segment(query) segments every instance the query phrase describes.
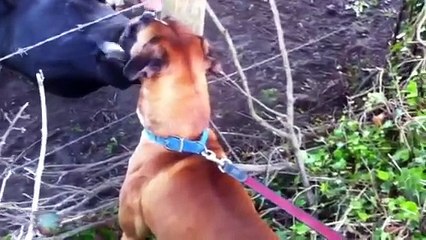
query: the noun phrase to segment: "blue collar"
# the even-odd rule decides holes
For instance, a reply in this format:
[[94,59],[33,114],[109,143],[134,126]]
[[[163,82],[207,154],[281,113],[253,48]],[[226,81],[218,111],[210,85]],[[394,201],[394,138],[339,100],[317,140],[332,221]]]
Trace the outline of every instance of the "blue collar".
[[206,146],[207,142],[209,133],[209,129],[207,128],[203,131],[201,136],[199,140],[197,141],[190,140],[183,138],[175,136],[165,137],[156,136],[153,132],[145,128],[144,128],[142,132],[142,136],[158,144],[163,146],[170,151],[181,152],[189,153],[200,154],[208,148]]

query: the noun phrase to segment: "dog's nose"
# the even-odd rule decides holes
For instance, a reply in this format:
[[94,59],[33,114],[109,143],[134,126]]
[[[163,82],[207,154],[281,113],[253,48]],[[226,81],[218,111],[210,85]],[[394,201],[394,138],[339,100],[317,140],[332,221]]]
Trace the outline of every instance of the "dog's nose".
[[150,11],[146,10],[142,15],[139,20],[142,24],[147,25],[153,21],[154,21],[156,17],[156,13],[154,11]]

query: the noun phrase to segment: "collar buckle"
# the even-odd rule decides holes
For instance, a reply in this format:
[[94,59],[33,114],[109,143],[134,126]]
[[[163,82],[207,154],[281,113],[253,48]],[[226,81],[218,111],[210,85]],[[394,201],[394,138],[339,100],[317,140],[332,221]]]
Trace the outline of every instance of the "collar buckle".
[[[175,136],[171,136],[164,140],[165,142],[164,146],[167,150],[174,151],[182,152],[184,147],[184,142],[185,140],[183,138]],[[176,146],[179,146],[177,149]]]
[[152,132],[144,128],[142,135],[148,139],[156,143],[161,145],[165,148],[170,151],[178,152],[182,153],[183,152],[196,154],[200,154],[208,148],[206,146],[207,142],[209,133],[209,129],[205,129],[202,134],[200,140],[189,140],[181,137],[175,136],[161,137],[156,135]]

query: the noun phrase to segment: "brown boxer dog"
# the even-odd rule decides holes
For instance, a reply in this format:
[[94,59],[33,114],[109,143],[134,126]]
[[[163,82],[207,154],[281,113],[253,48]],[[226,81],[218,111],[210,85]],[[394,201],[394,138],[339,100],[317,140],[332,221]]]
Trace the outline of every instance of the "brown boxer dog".
[[[122,239],[134,240],[145,239],[151,232],[159,240],[275,240],[279,239],[259,216],[248,194],[240,183],[228,175],[220,171],[215,163],[207,160],[202,155],[172,151],[143,135],[129,162],[126,176],[120,192],[119,203],[119,223],[123,232]],[[211,111],[206,73],[216,71],[218,66],[210,54],[207,40],[192,33],[188,28],[169,18],[163,21],[150,17],[140,17],[131,21],[121,38],[120,44],[131,57],[123,71],[130,81],[140,81],[141,87],[137,108],[137,112],[143,126],[158,137],[178,136],[193,141],[198,140],[204,131],[208,129]],[[208,130],[207,148],[213,151],[219,158],[225,157],[225,153],[213,131]]]

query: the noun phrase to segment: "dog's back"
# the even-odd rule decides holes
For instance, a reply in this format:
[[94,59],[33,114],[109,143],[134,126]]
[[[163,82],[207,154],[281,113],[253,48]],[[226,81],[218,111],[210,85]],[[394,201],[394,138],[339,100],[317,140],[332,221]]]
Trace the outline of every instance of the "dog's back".
[[[279,239],[258,215],[249,196],[241,184],[231,177],[221,172],[215,163],[209,162],[203,156],[169,151],[160,145],[143,137],[130,160],[126,177],[121,190],[119,214],[120,224],[124,232],[123,239],[144,239],[149,228],[159,240],[168,239],[234,240],[238,239],[253,240]],[[201,37],[194,35],[177,22],[168,20],[164,23],[139,19],[130,25],[122,38],[123,47],[130,53],[131,59],[125,68],[125,72],[130,79],[138,80],[142,84],[137,109],[144,126],[159,136],[178,136],[188,139],[198,139],[202,131],[209,127],[210,109],[206,73],[214,68],[215,62],[210,55],[207,41]],[[226,156],[214,132],[210,131],[206,147],[221,157]]]

